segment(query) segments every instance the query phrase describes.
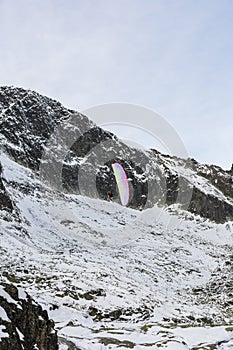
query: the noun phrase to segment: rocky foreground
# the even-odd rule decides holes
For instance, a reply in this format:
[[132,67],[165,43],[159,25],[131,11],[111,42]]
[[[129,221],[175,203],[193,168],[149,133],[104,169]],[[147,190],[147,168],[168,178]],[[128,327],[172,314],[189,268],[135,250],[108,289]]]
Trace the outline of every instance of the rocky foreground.
[[54,328],[54,322],[50,320],[46,311],[27,294],[20,288],[18,290],[14,285],[5,283],[0,285],[0,350],[20,350],[39,349],[58,350],[58,342],[57,333]]

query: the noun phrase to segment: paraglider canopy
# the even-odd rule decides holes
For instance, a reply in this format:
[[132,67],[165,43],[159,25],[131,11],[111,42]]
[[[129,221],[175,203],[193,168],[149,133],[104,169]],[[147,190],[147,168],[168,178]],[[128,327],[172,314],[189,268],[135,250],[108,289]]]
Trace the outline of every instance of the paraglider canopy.
[[128,204],[129,200],[129,185],[127,176],[125,171],[121,164],[117,162],[116,162],[112,164],[112,168],[115,176],[119,192],[121,203],[121,204],[125,206]]

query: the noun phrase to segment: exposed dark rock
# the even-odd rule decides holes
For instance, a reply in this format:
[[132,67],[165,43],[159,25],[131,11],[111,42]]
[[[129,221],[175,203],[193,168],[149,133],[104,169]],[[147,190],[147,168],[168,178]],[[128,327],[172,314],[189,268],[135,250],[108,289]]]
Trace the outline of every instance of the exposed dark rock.
[[120,320],[123,321],[128,319],[132,320],[132,316],[141,320],[145,320],[149,318],[152,312],[152,309],[146,305],[142,305],[137,308],[133,309],[129,307],[130,308],[121,308],[114,310],[108,311],[108,312],[101,310],[97,309],[96,307],[90,306],[88,312],[89,310],[89,315],[92,316],[93,320],[98,321],[103,321],[101,320],[110,321]]
[[233,165],[232,163],[231,170],[229,172],[233,177]]
[[221,191],[224,195],[228,197],[233,198],[233,166],[230,171],[226,171],[221,168],[221,167],[214,165],[203,165],[196,162],[191,164],[190,163],[190,167],[199,175],[207,179],[214,186]]
[[[233,220],[233,206],[229,201],[225,201],[219,197],[204,192],[195,186],[192,186],[192,194],[189,205],[187,209],[193,213],[209,219],[218,223],[223,223],[229,220]],[[231,200],[233,199],[233,176],[229,172],[224,170],[220,167],[212,165],[207,165],[199,164],[195,159],[188,159],[187,161],[180,159],[183,164],[183,167],[195,171],[196,174],[206,179],[224,195]],[[160,159],[160,152],[153,150],[156,158],[159,163],[164,169],[166,176],[167,193],[166,202],[168,205],[176,203],[179,187],[179,181],[187,181],[174,170],[171,163],[170,167],[164,164],[164,158],[167,158],[169,165],[169,159],[171,160],[176,157],[173,157],[161,155],[163,159]],[[192,185],[191,179],[189,184]]]
[[5,188],[2,178],[2,166],[0,162],[0,210],[5,210],[9,212],[12,212],[13,210],[13,205],[12,201],[9,196]]
[[213,196],[209,194],[205,194],[195,187],[194,187],[192,195],[192,198],[188,209],[193,213],[217,222],[218,223],[223,223],[227,221],[228,220],[233,220],[233,206],[228,203]]
[[62,107],[60,103],[46,97],[40,95],[34,92],[28,91],[21,88],[5,87],[0,87],[0,110],[2,113],[0,119],[0,140],[6,151],[17,161],[35,170],[39,168],[39,166],[43,151],[43,147],[50,136],[59,123],[62,118],[72,113],[72,112]]
[[[67,109],[57,102],[32,91],[10,87],[1,87],[0,92],[0,109],[2,113],[0,121],[0,146],[17,161],[38,172],[45,147],[56,131],[64,144],[62,147],[69,146],[62,163],[62,171],[60,175],[62,179],[63,190],[74,193],[79,193],[93,197],[97,195],[107,200],[107,192],[112,189],[114,193],[114,200],[120,202],[119,194],[116,188],[116,182],[112,172],[111,162],[117,161],[121,162],[130,178],[131,196],[129,206],[136,208],[143,208],[147,200],[147,175],[140,165],[150,163],[143,152],[130,148],[119,141],[113,134],[98,127],[85,116],[77,112]],[[94,155],[99,144],[103,159],[107,154],[106,161],[87,159],[85,173],[86,182],[84,188],[79,188],[80,166],[80,159]],[[159,201],[159,169],[151,169],[150,177],[155,179],[154,194],[154,202]],[[55,164],[50,164],[49,173],[54,172],[55,177],[59,176],[55,167],[57,166],[56,159]],[[67,136],[65,131],[58,132],[60,124],[66,125]],[[93,175],[95,179],[96,186],[92,186],[90,179]],[[51,174],[52,181],[51,185],[55,185]],[[53,154],[51,149],[51,159]]]
[[2,335],[0,338],[0,350],[32,350],[36,349],[41,350],[58,350],[58,343],[57,334],[54,328],[54,322],[48,318],[47,312],[38,304],[33,301],[30,296],[26,294],[20,298],[18,289],[12,285],[2,283],[0,287],[0,327],[2,331]]

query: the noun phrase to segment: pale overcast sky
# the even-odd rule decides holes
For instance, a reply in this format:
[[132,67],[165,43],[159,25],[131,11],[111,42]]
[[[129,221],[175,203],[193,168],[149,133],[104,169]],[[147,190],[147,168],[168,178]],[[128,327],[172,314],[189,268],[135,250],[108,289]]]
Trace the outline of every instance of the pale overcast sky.
[[0,84],[19,86],[32,89],[61,101],[65,106],[81,111],[94,105],[112,102],[127,102],[147,107],[160,113],[176,130],[182,139],[190,155],[201,162],[214,163],[229,169],[233,161],[233,125],[232,121],[233,111],[233,0],[227,0],[57,0],[0,0]]

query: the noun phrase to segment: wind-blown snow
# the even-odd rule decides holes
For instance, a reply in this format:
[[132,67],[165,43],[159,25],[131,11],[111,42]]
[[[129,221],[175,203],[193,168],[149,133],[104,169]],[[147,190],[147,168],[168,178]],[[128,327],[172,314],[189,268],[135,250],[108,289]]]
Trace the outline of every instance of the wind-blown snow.
[[1,338],[5,338],[9,337],[9,335],[6,331],[6,327],[2,325],[0,325],[0,340]]
[[10,322],[10,320],[7,315],[4,309],[0,306],[0,318],[4,321]]

